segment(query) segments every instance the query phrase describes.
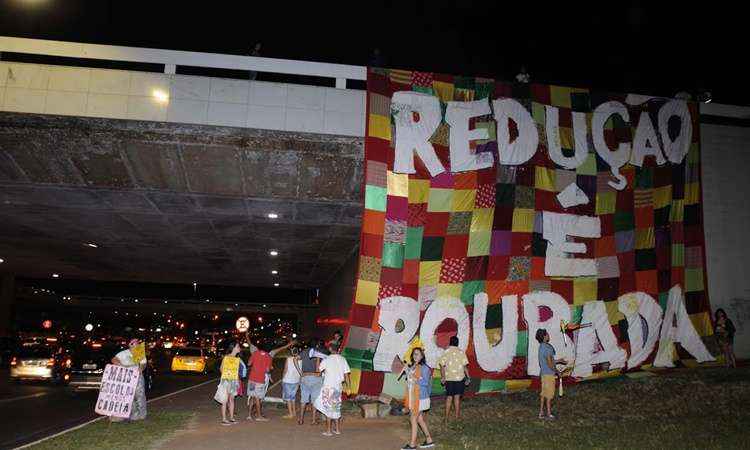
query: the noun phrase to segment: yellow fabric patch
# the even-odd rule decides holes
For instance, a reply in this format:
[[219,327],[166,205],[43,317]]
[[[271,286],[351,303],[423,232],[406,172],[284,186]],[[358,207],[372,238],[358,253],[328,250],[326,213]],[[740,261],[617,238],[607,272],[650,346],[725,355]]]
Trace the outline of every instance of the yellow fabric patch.
[[618,301],[614,300],[616,301],[611,301],[605,302],[605,306],[607,311],[608,320],[611,325],[617,324],[620,320],[624,320],[625,316],[619,311],[618,306]]
[[670,213],[670,222],[682,222],[684,219],[684,199],[673,199],[671,208]]
[[538,189],[554,192],[556,191],[555,186],[555,170],[540,166],[537,166],[535,170],[535,187]]
[[561,148],[571,149],[575,148],[573,131],[572,128],[566,127],[559,127],[560,142]]
[[552,105],[559,107],[571,108],[571,97],[570,99],[571,90],[570,88],[558,86],[550,86],[551,100]]
[[710,315],[706,311],[689,315],[689,317],[694,327],[700,337],[712,335],[714,333],[711,321]]
[[653,189],[653,205],[654,209],[662,208],[671,204],[672,198],[672,185],[667,185],[669,186],[664,186]]
[[639,228],[635,229],[635,249],[650,249],[655,247],[655,235],[653,226],[648,228]]
[[350,377],[351,385],[347,387],[349,393],[354,393],[359,392],[359,388],[361,377],[361,369],[355,368],[350,368]]
[[383,139],[389,141],[391,140],[391,127],[390,118],[388,117],[374,114],[370,114],[368,126],[369,126],[369,136],[378,138]]
[[387,174],[387,194],[392,196],[407,197],[409,192],[409,181],[408,174],[398,174],[388,171]]
[[481,208],[473,211],[471,223],[470,228],[471,233],[482,231],[490,231],[492,226],[494,213],[494,208]]
[[454,86],[452,83],[448,83],[439,81],[433,81],[433,88],[439,98],[442,102],[446,102],[453,101],[454,91]]
[[523,380],[525,379],[508,379],[505,383],[505,387],[507,391],[516,391],[527,390],[531,385],[531,380],[529,379]]
[[472,189],[460,189],[454,191],[453,195],[453,199],[452,210],[458,212],[465,212],[472,211],[475,202],[476,194],[476,190]]
[[444,297],[460,299],[461,297],[462,283],[438,283],[437,296],[439,298],[446,298]]
[[492,233],[489,229],[485,231],[481,231],[471,232],[469,236],[469,241],[467,255],[468,257],[489,255],[489,251]]
[[580,277],[582,278],[575,278],[573,287],[574,289],[574,305],[581,305],[597,299],[597,280],[594,278]]
[[616,192],[602,192],[596,194],[596,199],[595,214],[598,215],[614,214],[616,209]]
[[691,205],[699,203],[700,199],[701,192],[699,183],[695,182],[696,183],[690,183],[686,184],[685,189],[685,194],[684,205]]
[[358,280],[355,301],[355,303],[373,306],[377,305],[379,287],[379,283],[360,279]]
[[441,261],[421,261],[419,269],[419,286],[435,286],[438,284],[441,267]]
[[520,208],[516,208],[513,213],[512,228],[512,232],[532,232],[534,223],[535,213],[533,209]]
[[412,204],[427,203],[429,195],[430,181],[428,180],[412,179],[408,179],[408,202]]

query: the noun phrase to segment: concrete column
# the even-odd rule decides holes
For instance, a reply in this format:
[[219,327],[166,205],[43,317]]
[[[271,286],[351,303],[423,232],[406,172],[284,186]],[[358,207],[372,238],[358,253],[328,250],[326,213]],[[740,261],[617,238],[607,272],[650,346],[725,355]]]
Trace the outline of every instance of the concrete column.
[[15,275],[13,274],[2,273],[0,276],[0,337],[10,336],[12,332],[11,326],[13,318],[15,302]]

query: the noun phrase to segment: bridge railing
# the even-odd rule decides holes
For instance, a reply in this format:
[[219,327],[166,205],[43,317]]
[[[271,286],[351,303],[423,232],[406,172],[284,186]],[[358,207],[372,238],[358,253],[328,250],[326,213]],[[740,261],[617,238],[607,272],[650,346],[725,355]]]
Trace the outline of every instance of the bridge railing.
[[72,58],[159,64],[164,65],[164,74],[175,74],[178,66],[242,70],[292,75],[310,76],[334,79],[336,88],[345,89],[347,80],[366,80],[366,67],[350,65],[273,58],[160,49],[118,46],[0,36],[0,52],[6,52]]

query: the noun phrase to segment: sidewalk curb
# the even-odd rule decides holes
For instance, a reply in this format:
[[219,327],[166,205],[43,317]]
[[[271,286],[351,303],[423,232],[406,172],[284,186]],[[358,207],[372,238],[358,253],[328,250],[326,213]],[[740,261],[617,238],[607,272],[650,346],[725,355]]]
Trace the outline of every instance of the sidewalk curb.
[[[18,447],[15,447],[14,450],[25,449],[43,442],[79,429],[96,422],[104,419],[108,416],[101,416],[56,433]],[[147,400],[147,404],[153,402],[167,398],[192,389],[206,385],[206,384],[215,382],[219,378],[215,378],[210,380],[191,386],[151,399]]]

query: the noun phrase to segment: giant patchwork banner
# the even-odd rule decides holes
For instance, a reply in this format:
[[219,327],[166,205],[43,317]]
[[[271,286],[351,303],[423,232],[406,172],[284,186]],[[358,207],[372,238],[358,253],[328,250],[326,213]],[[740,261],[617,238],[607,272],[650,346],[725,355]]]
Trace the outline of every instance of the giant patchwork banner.
[[[713,361],[704,340],[713,333],[707,294],[701,201],[698,105],[680,100],[611,94],[583,89],[534,84],[511,84],[489,79],[397,70],[369,69],[365,153],[364,208],[358,274],[344,353],[352,368],[353,390],[360,393],[403,395],[403,385],[397,382],[398,367],[416,345],[424,348],[428,365],[434,368],[450,336],[457,335],[470,360],[470,393],[529,387],[539,372],[537,329],[547,329],[558,357],[567,359],[571,382],[650,367],[673,367],[678,360],[687,363]],[[443,393],[436,378],[432,394]]]

